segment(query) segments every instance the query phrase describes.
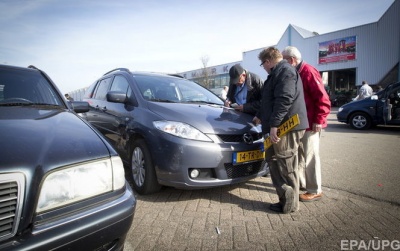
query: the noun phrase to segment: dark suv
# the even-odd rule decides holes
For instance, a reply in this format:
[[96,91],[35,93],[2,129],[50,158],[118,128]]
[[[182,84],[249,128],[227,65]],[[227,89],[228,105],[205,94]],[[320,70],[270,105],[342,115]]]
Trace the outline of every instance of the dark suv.
[[[266,173],[262,140],[261,127],[253,125],[252,120],[253,116],[223,106],[222,100],[212,92],[196,83],[180,77],[162,74],[131,72],[123,67],[106,73],[87,89],[84,98],[90,105],[90,111],[82,115],[110,141],[128,166],[128,171],[132,176],[134,189],[141,194],[146,194],[158,191],[162,185],[180,188],[205,188],[246,181]],[[253,144],[257,139],[261,142]]]
[[337,118],[339,122],[350,124],[351,127],[358,130],[363,130],[375,125],[400,125],[400,82],[388,85],[385,89],[365,99],[351,102],[342,106],[338,109]]
[[123,164],[117,153],[98,131],[81,118],[77,113],[88,111],[88,104],[84,102],[68,102],[45,73],[31,66],[27,68],[0,65],[0,217],[0,250],[122,250],[127,232],[130,228],[135,212],[136,200],[132,191],[125,178]]

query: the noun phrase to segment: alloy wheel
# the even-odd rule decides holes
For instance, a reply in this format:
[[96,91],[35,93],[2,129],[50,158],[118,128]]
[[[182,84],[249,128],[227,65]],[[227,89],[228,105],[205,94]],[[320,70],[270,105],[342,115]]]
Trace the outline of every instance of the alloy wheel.
[[133,180],[138,187],[142,187],[144,183],[145,177],[145,160],[143,151],[138,147],[136,147],[133,152],[132,157],[132,164],[131,162]]

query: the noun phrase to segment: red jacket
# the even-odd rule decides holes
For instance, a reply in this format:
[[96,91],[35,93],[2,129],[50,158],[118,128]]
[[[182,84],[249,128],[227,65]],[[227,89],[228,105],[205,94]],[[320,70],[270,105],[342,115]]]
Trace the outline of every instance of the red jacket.
[[309,124],[309,128],[306,130],[311,130],[314,123],[321,124],[324,129],[327,125],[327,116],[329,115],[331,107],[331,103],[328,95],[326,91],[320,74],[318,70],[304,61],[302,61],[297,67],[298,71],[303,83],[304,94]]

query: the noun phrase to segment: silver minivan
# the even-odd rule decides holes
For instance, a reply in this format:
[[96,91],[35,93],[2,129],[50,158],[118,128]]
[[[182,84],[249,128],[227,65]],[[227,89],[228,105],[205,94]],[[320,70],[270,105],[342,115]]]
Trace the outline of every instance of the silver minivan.
[[252,123],[253,116],[245,113],[238,112],[231,108],[224,107],[222,100],[212,92],[198,84],[178,76],[163,74],[132,72],[124,68],[118,68],[105,74],[96,81],[87,90],[83,99],[90,104],[90,110],[82,116],[98,129],[112,144],[124,161],[131,178],[134,189],[141,194],[146,194],[158,191],[163,185],[179,188],[189,189],[215,187],[249,180],[266,173],[262,140],[261,126],[257,126]]

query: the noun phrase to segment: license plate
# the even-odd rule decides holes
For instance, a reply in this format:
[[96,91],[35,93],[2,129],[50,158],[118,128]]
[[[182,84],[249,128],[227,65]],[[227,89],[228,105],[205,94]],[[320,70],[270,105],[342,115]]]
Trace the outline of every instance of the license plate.
[[[295,114],[281,125],[278,129],[277,135],[280,137],[284,135],[290,131],[292,129],[297,126],[300,122],[298,114]],[[267,137],[264,142],[264,148],[265,150],[269,148],[272,144],[270,137]]]
[[262,151],[261,149],[259,150],[247,151],[241,152],[237,152],[233,153],[233,164],[235,164],[253,161],[260,160],[264,159],[265,155],[265,151]]

